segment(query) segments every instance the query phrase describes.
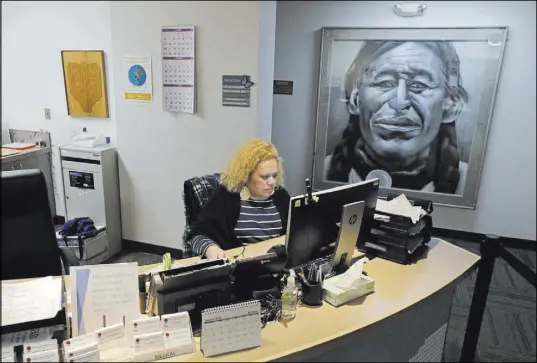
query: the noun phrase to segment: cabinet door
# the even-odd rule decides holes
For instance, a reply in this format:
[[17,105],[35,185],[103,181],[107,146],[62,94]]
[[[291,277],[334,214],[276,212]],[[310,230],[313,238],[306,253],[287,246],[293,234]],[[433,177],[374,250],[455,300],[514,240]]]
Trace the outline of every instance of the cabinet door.
[[13,162],[2,162],[2,171],[8,171],[15,170],[15,166]]
[[34,156],[26,158],[14,162],[16,171],[17,170],[26,169],[42,169],[42,165],[40,165],[39,160],[37,156]]
[[[66,217],[68,220],[79,217],[91,217],[96,225],[106,225],[104,202],[104,197],[101,172],[90,172],[63,168],[64,187],[66,210]],[[85,178],[87,178],[89,184],[84,184]]]

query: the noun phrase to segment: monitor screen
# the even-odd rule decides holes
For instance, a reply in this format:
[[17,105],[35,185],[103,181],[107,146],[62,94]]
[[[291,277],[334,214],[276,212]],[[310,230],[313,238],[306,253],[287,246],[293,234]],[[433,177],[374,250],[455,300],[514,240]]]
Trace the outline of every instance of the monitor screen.
[[299,266],[311,260],[322,256],[322,249],[337,240],[343,207],[348,204],[362,201],[365,202],[363,217],[357,242],[368,239],[378,197],[379,179],[373,179],[358,183],[351,184],[312,193],[314,202],[306,204],[308,196],[302,195],[291,198],[290,204],[286,238],[287,258],[287,267],[290,268]]

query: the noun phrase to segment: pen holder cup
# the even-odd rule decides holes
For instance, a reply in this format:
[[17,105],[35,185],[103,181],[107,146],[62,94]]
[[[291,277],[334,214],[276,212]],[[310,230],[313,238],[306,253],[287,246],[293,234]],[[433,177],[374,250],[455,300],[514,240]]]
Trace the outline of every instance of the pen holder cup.
[[306,280],[302,280],[302,301],[304,305],[311,306],[315,306],[315,307],[323,305],[323,293],[322,282],[318,282],[311,284]]

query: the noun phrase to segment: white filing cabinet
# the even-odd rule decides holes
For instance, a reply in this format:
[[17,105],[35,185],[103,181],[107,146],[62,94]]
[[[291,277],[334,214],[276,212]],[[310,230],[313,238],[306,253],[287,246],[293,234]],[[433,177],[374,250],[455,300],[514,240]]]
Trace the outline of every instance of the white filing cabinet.
[[114,146],[107,144],[90,148],[70,145],[60,146],[60,153],[64,194],[66,220],[82,217],[90,217],[96,225],[105,226],[108,239],[108,248],[110,257],[114,255],[120,251],[122,242],[120,208],[119,178],[118,173],[117,152]]

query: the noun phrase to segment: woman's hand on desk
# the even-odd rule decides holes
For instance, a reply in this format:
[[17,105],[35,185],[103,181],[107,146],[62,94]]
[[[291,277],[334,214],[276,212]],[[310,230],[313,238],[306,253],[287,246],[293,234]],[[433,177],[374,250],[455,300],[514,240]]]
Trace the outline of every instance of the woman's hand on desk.
[[215,245],[208,247],[205,253],[206,258],[210,260],[215,259],[227,259],[227,255],[226,252],[219,247]]

